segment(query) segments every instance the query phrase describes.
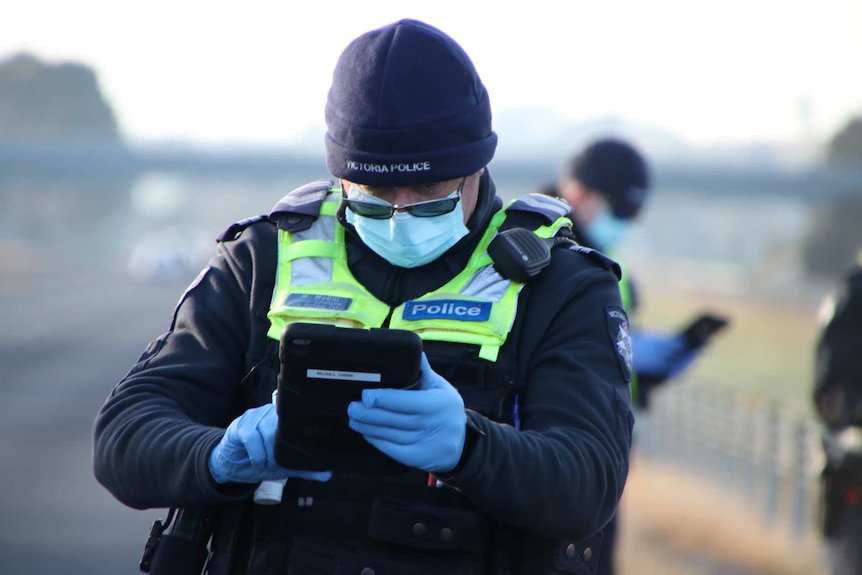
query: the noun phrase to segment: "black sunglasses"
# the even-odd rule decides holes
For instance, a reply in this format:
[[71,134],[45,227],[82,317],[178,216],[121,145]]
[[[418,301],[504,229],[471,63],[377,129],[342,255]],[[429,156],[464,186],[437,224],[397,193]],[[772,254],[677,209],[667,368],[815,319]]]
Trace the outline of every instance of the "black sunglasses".
[[435,217],[452,212],[457,207],[466,178],[463,178],[458,187],[454,192],[458,194],[454,197],[448,197],[399,206],[378,204],[355,199],[349,199],[342,189],[342,198],[346,207],[358,215],[372,219],[389,219],[398,211],[405,211],[416,217]]

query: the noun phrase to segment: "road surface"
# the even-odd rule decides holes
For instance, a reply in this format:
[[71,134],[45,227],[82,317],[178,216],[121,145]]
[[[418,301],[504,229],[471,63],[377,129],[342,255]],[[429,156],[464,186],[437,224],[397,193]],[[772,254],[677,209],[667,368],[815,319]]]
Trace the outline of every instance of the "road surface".
[[14,289],[0,291],[0,482],[0,516],[0,573],[7,575],[41,575],[56,574],[117,575],[138,573],[137,564],[151,523],[161,512],[131,510],[122,505],[94,480],[91,463],[91,429],[95,414],[117,380],[125,373],[150,339],[169,327],[170,313],[185,284],[140,285],[121,275],[60,270],[54,278],[45,274],[14,282]]

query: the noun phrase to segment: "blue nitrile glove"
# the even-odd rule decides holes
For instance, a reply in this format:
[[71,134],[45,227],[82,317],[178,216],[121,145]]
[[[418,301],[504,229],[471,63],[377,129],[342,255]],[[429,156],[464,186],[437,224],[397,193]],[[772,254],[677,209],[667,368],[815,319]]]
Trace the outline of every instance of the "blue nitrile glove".
[[208,464],[210,472],[217,483],[256,483],[266,480],[285,479],[291,477],[297,477],[318,481],[328,481],[333,473],[329,471],[303,471],[286,469],[277,464],[274,458],[274,440],[278,419],[276,408],[272,403],[260,407],[249,409],[230,424],[221,440],[211,453]]
[[638,377],[645,376],[657,380],[669,379],[682,373],[693,362],[699,351],[689,347],[684,337],[678,334],[668,335],[651,332],[636,331],[631,334],[633,368]]
[[368,442],[384,453],[407,466],[430,472],[444,473],[453,469],[459,461],[463,450],[466,432],[466,414],[463,401],[458,391],[442,377],[432,370],[423,352],[421,367],[420,390],[386,389],[363,389],[362,402],[351,402],[348,408],[349,427],[363,435]]

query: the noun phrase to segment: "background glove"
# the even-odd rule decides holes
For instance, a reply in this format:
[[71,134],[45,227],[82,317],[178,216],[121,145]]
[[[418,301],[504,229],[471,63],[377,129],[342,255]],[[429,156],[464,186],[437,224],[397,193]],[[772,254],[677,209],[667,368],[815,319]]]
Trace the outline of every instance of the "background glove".
[[257,483],[265,480],[284,479],[296,477],[318,481],[328,481],[331,476],[331,471],[303,471],[286,469],[277,464],[274,458],[274,440],[278,419],[275,405],[268,404],[260,407],[249,409],[230,424],[221,440],[211,453],[209,460],[209,469],[215,481],[221,484],[232,482],[239,483]]
[[670,335],[638,331],[631,334],[633,368],[639,379],[645,377],[655,381],[662,381],[679,375],[690,365],[698,354],[699,350],[690,348],[683,336],[676,334]]
[[459,461],[463,450],[466,432],[466,414],[463,401],[459,393],[448,381],[432,370],[426,356],[423,351],[421,367],[420,390],[386,389],[363,389],[362,402],[351,402],[348,407],[349,427],[363,435],[368,442],[387,455],[408,466],[430,472],[444,473],[452,470]]

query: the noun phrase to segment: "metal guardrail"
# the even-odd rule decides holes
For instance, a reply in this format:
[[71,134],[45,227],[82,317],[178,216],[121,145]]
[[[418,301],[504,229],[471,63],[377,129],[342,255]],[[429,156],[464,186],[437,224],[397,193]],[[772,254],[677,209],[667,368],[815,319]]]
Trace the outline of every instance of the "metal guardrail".
[[772,527],[787,527],[793,539],[801,539],[811,534],[816,527],[818,479],[823,459],[818,422],[793,413],[779,404],[714,385],[681,382],[669,385],[653,394],[649,411],[639,413],[635,429],[635,451],[643,458],[664,463],[703,477],[705,482],[732,495],[743,498],[759,512],[765,525]]

